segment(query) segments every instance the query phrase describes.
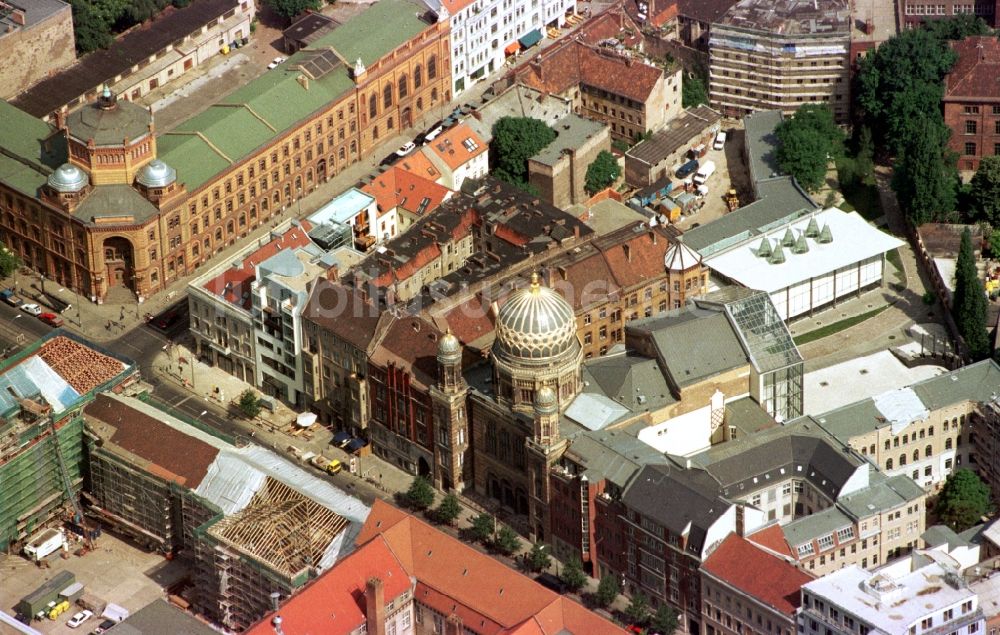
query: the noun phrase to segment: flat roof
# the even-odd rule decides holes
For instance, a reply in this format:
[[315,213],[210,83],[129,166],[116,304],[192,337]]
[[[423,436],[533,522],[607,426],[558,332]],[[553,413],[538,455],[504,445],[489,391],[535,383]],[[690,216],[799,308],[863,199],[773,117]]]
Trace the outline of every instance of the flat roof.
[[775,133],[783,118],[781,110],[770,110],[751,113],[743,118],[745,134],[745,142],[751,180],[758,181],[784,175],[777,162],[776,151],[779,143]]
[[947,372],[944,367],[931,365],[909,368],[887,349],[870,355],[853,359],[805,374],[803,388],[804,400],[804,412],[815,413],[826,412],[868,397],[924,380]]
[[552,124],[552,128],[557,134],[556,138],[544,148],[528,160],[552,167],[559,162],[567,151],[574,151],[578,149],[589,140],[599,134],[606,128],[606,124],[583,118],[575,114],[569,114]]
[[352,188],[339,195],[308,217],[309,222],[316,225],[333,222],[348,224],[357,215],[375,202],[375,198],[356,188]]
[[818,35],[849,34],[851,21],[850,5],[846,0],[743,0],[731,8],[717,24],[786,35]]
[[[877,256],[903,245],[902,241],[872,226],[856,212],[846,213],[837,208],[830,208],[788,224],[774,228],[762,237],[753,237],[737,247],[707,258],[704,264],[713,270],[744,286],[770,293],[812,278],[823,276],[843,267]],[[757,256],[761,241],[769,241],[773,250],[778,250],[789,230],[796,241],[803,241],[809,250],[798,254],[795,246],[784,245],[780,247],[784,254],[784,262],[775,263],[773,258]],[[808,224],[815,218],[821,228],[829,228],[833,237],[832,242],[824,243],[805,235]]]
[[24,10],[24,25],[19,24],[8,15],[0,16],[0,31],[0,38],[7,34],[17,30],[32,27],[51,16],[69,7],[67,3],[60,0],[6,0],[6,4],[10,5],[17,9]]

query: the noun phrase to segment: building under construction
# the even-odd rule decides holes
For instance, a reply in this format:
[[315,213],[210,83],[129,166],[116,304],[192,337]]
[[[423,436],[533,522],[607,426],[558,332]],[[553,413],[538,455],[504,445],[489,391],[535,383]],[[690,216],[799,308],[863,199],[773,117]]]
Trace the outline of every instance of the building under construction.
[[348,552],[369,511],[363,504],[308,471],[259,446],[238,447],[222,435],[177,418],[140,399],[102,393],[84,411],[89,454],[88,513],[153,549],[174,552],[191,561],[195,569],[192,603],[196,610],[231,631],[243,630],[271,608],[273,594],[285,599]]
[[138,373],[130,361],[99,349],[93,345],[62,331],[55,331],[23,350],[0,366],[0,542],[5,550],[13,550],[41,527],[54,521],[74,518],[79,521],[82,515],[78,498],[83,480],[82,464],[84,460],[82,407],[102,391],[122,391],[137,381]]

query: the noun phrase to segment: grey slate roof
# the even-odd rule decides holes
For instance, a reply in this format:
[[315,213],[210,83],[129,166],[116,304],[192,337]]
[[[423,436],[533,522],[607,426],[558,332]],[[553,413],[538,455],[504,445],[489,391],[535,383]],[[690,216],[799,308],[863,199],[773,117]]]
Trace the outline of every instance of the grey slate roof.
[[635,320],[627,324],[626,331],[646,333],[651,337],[673,380],[680,387],[688,386],[723,372],[746,365],[749,360],[725,314],[691,307],[687,307],[659,316]]
[[948,549],[960,546],[973,546],[973,543],[962,537],[949,527],[945,525],[934,525],[926,530],[920,537],[929,547],[936,547],[942,545],[946,545]]
[[786,540],[793,549],[797,546],[808,542],[838,530],[852,525],[853,519],[835,506],[832,506],[807,516],[801,517],[781,527]]
[[158,213],[157,208],[147,199],[129,185],[116,184],[98,186],[93,189],[73,212],[74,216],[88,222],[93,222],[93,218],[116,217],[131,215],[138,222],[142,222]]
[[704,105],[686,110],[678,117],[671,121],[668,126],[656,132],[649,138],[636,145],[626,153],[626,157],[638,160],[649,165],[655,165],[687,145],[695,137],[721,120],[721,114]]
[[731,505],[719,495],[719,485],[711,475],[701,469],[684,469],[671,464],[661,465],[645,465],[624,491],[622,500],[627,506],[679,535],[690,525],[688,537],[688,551],[700,554],[704,546],[706,532],[716,520],[722,516]]
[[657,464],[667,464],[668,460],[664,455],[642,442],[625,430],[617,430],[613,432],[588,432],[575,436],[567,453],[568,457],[584,466],[584,473],[591,482],[605,479],[623,488],[629,481],[644,465]]
[[555,122],[552,127],[557,133],[557,137],[529,160],[549,166],[555,166],[567,151],[576,151],[585,143],[602,132],[606,125],[595,121],[583,118],[575,114],[569,114]]
[[621,352],[596,359],[585,364],[583,368],[585,385],[584,392],[599,392],[635,412],[658,409],[677,402],[656,360],[629,353]]
[[741,436],[748,436],[767,428],[777,426],[777,422],[755,401],[747,396],[729,401],[725,404],[726,420],[729,425],[736,427]]
[[125,99],[119,99],[115,108],[108,110],[103,110],[94,102],[89,103],[67,115],[66,120],[70,136],[86,142],[92,139],[98,146],[107,145],[121,145],[125,138],[134,141],[145,135],[150,134],[149,128],[152,118],[150,111]]
[[125,620],[106,631],[115,635],[158,635],[164,633],[170,633],[174,635],[216,635],[216,631],[187,613],[161,599],[158,599],[133,613]]
[[744,124],[746,151],[749,157],[750,179],[756,182],[784,175],[777,162],[776,151],[780,144],[775,133],[783,118],[780,110],[754,112],[745,116],[743,120]]
[[926,494],[910,477],[902,475],[888,477],[873,467],[869,472],[869,487],[839,499],[838,504],[845,512],[856,518],[861,518],[880,512],[895,508],[910,501],[916,500]]

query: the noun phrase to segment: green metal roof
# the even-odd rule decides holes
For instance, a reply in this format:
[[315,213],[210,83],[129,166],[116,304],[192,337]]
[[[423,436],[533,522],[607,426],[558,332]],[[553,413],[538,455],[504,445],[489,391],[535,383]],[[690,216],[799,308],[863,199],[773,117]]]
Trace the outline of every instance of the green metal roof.
[[179,126],[169,133],[160,136],[157,141],[159,158],[178,171],[178,180],[184,183],[189,191],[195,190],[231,164],[242,160],[289,128],[338,99],[355,85],[344,66],[340,65],[318,79],[309,79],[306,88],[297,78],[303,74],[295,65],[309,58],[309,52],[299,52],[279,68],[268,72]]
[[407,0],[379,0],[378,2],[326,35],[314,42],[311,48],[316,49],[331,47],[339,53],[347,63],[353,65],[359,57],[366,66],[372,65],[379,59],[421,32],[430,24],[420,18],[427,13],[426,7],[412,3]]
[[12,187],[31,196],[36,195],[38,190],[45,182],[51,171],[66,160],[65,140],[61,137],[57,137],[50,142],[47,149],[42,143],[56,132],[49,124],[11,105],[4,100],[0,100],[0,180]]

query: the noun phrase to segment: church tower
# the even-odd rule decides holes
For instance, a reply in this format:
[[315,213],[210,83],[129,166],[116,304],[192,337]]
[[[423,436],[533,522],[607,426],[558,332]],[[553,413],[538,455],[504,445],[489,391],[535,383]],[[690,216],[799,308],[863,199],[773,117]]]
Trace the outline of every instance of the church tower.
[[470,449],[471,438],[468,427],[467,406],[466,402],[468,387],[462,374],[462,347],[457,337],[449,331],[439,341],[437,356],[438,379],[429,391],[433,406],[434,454],[437,465],[435,481],[435,487],[447,491],[455,490],[461,492],[465,487],[467,473],[471,476]]

